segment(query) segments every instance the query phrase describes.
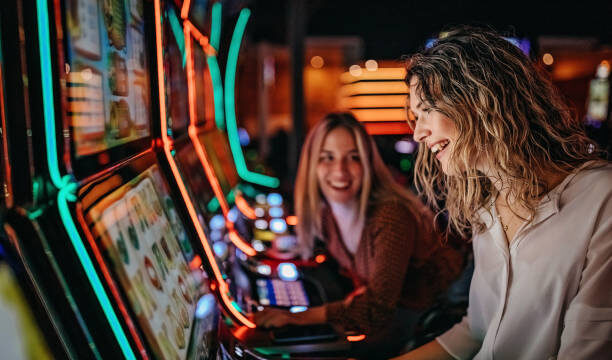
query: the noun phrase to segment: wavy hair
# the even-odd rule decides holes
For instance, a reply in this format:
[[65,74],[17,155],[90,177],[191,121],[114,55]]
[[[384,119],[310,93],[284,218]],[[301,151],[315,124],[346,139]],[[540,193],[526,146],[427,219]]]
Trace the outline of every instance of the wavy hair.
[[326,201],[319,187],[316,170],[319,160],[319,155],[326,137],[333,129],[344,128],[353,134],[363,169],[363,177],[359,203],[359,214],[360,220],[365,220],[368,208],[372,205],[381,201],[392,200],[402,201],[411,212],[425,207],[418,198],[395,182],[389,170],[381,158],[374,140],[351,113],[331,113],[317,123],[309,133],[302,148],[295,186],[294,197],[295,210],[298,220],[296,230],[303,257],[309,257],[312,253],[315,238],[322,238],[322,227],[321,214]]
[[[490,30],[468,27],[460,27],[451,30],[431,47],[411,56],[408,60],[406,82],[416,79],[416,89],[423,103],[452,120],[459,133],[449,158],[454,176],[444,175],[439,162],[421,143],[415,166],[415,184],[420,195],[440,214],[447,210],[449,218],[447,231],[453,229],[465,237],[472,229],[481,232],[485,225],[478,220],[477,211],[491,202],[496,191],[489,177],[505,180],[503,185],[509,189],[507,196],[529,211],[531,219],[535,213],[536,201],[548,191],[545,180],[550,174],[569,173],[587,161],[597,159],[599,154],[597,147],[585,134],[582,124],[576,120],[553,86],[547,75],[515,46],[498,34]],[[491,166],[491,173],[485,175],[476,169],[477,161],[484,161]],[[441,209],[439,203],[445,203],[445,209]]]

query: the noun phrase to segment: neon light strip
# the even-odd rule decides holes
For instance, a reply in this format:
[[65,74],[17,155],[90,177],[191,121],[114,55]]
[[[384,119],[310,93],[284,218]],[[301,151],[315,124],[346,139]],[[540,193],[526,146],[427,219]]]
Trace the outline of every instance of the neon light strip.
[[188,212],[212,269],[214,278],[219,285],[219,292],[226,308],[240,324],[244,325],[250,328],[255,328],[255,324],[238,311],[232,307],[227,295],[228,290],[228,286],[223,279],[211,248],[197,216],[195,208],[188,195],[186,188],[174,159],[171,154],[171,142],[167,134],[167,120],[165,98],[165,87],[163,71],[163,60],[161,30],[161,9],[160,0],[155,0],[154,4],[155,8],[156,46],[158,73],[158,85],[163,148],[173,175],[175,178],[183,199],[187,207]]
[[77,183],[70,183],[65,186],[59,191],[57,200],[60,216],[70,238],[72,244],[92,286],[97,296],[97,298],[104,312],[119,343],[125,358],[137,360],[131,348],[127,338],[112,307],[111,303],[96,272],[92,262],[88,255],[71,216],[67,201],[76,201],[76,197],[72,194],[76,191]]
[[[216,56],[212,55],[207,57],[207,61],[213,85],[213,91],[215,115],[215,122],[219,130],[225,131],[225,121],[223,97],[223,87],[220,70]],[[218,52],[220,42],[222,15],[222,3],[219,1],[212,6],[210,44]]]
[[39,39],[40,59],[43,99],[43,112],[45,120],[45,126],[47,154],[47,159],[51,179],[56,188],[62,188],[63,184],[58,165],[57,148],[55,136],[55,121],[52,80],[50,40],[47,4],[46,0],[37,0],[37,6]]
[[74,198],[73,194],[77,187],[76,183],[70,182],[70,177],[61,178],[59,168],[55,135],[54,99],[52,84],[50,40],[47,4],[46,0],[37,0],[37,15],[39,34],[39,42],[43,99],[43,104],[48,167],[51,179],[56,188],[60,190],[58,194],[58,207],[62,221],[68,233],[73,246],[76,252],[105,315],[117,340],[125,358],[130,359],[136,359],[125,334],[113,309],[109,299],[94,268],[72,219],[68,208],[67,201]]
[[240,194],[236,194],[235,201],[236,205],[241,212],[249,219],[254,220],[256,219],[256,215],[254,210],[248,203]]
[[[0,112],[2,135],[2,139],[3,155],[2,162],[4,170],[4,180],[6,187],[4,192],[5,198],[4,202],[6,207],[9,208],[13,206],[13,197],[11,169],[10,164],[8,151],[8,145],[5,109],[4,89],[3,68],[0,66]],[[3,63],[2,60],[2,50],[0,45],[0,65]]]
[[173,9],[171,7],[168,16],[171,29],[180,51],[183,57],[182,66],[185,67],[186,61],[185,46],[184,39],[182,33],[182,28],[180,23]]
[[143,359],[149,359],[149,358],[141,338],[140,337],[124,303],[121,297],[118,289],[114,281],[99,249],[82,214],[82,211],[79,204],[77,204],[77,219],[82,229],[84,229],[85,236],[104,277],[105,280],[108,285],[118,307],[136,344]]
[[213,47],[218,51],[219,49],[221,29],[222,15],[222,5],[221,1],[215,3],[212,7],[211,16],[211,25],[210,42]]
[[229,211],[229,207],[221,186],[215,174],[212,166],[198,138],[198,130],[196,126],[196,93],[194,64],[191,37],[192,34],[198,40],[200,44],[208,44],[208,39],[198,32],[188,20],[184,20],[184,26],[187,62],[188,93],[189,101],[190,123],[188,131],[191,140],[196,150],[196,153],[222,209],[226,224],[230,232],[229,237],[233,244],[247,255],[254,256],[257,252],[235,232],[232,224],[228,217]]
[[216,56],[212,55],[207,57],[207,61],[212,81],[213,87],[214,108],[215,112],[215,122],[218,129],[224,131],[226,130],[225,121],[223,97],[223,88],[220,71]]
[[188,18],[191,2],[191,0],[185,0],[183,3],[183,5],[181,11],[181,17],[182,19],[186,19]]
[[249,9],[245,8],[241,10],[231,41],[228,55],[225,78],[225,84],[226,88],[225,95],[226,125],[231,149],[238,174],[243,180],[260,185],[272,188],[278,187],[280,182],[277,178],[249,171],[247,167],[239,140],[236,115],[235,110],[235,84],[238,56],[244,32],[250,13]]

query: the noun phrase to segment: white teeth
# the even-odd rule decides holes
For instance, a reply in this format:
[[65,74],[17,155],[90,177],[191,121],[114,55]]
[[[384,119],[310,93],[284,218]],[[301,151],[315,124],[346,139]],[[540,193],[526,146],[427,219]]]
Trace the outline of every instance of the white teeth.
[[440,151],[446,147],[449,143],[449,142],[447,139],[446,141],[440,142],[431,147],[431,150],[434,154]]
[[331,181],[330,184],[332,187],[339,188],[344,188],[349,186],[349,183],[347,182],[339,182]]

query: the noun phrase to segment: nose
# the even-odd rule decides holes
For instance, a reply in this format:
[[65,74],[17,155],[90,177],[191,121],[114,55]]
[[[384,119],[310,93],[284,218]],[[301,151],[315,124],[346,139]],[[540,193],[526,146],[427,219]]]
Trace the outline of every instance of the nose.
[[334,163],[334,165],[333,170],[338,174],[344,175],[344,174],[348,173],[348,160],[343,158],[344,159],[340,159]]
[[413,135],[413,139],[418,142],[424,142],[425,140],[431,133],[430,129],[425,126],[423,122],[424,121],[417,121],[414,128]]

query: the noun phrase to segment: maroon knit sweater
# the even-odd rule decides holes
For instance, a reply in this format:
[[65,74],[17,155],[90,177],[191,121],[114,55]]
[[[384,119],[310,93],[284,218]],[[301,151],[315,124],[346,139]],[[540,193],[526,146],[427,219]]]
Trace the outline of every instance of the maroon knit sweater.
[[413,213],[398,201],[387,201],[371,206],[368,212],[361,239],[354,257],[347,249],[343,242],[332,212],[329,208],[323,211],[322,218],[323,233],[328,250],[344,269],[356,276],[367,289],[364,293],[355,297],[347,306],[344,301],[328,303],[326,309],[327,320],[331,323],[339,324],[348,330],[356,330],[367,334],[378,332],[386,326],[394,315],[396,308],[401,307],[422,311],[432,305],[435,297],[449,285],[458,275],[463,265],[463,260],[461,254],[449,246],[443,245],[440,236],[433,228],[433,215],[427,208],[422,207]]

